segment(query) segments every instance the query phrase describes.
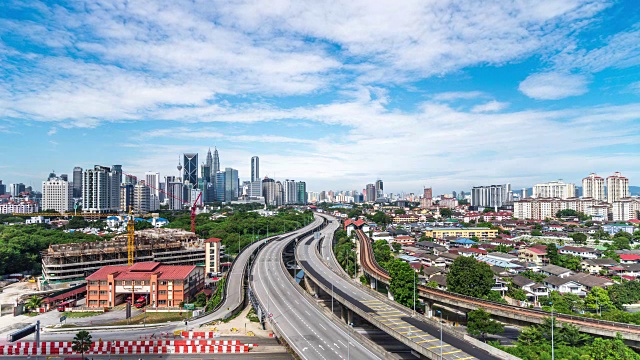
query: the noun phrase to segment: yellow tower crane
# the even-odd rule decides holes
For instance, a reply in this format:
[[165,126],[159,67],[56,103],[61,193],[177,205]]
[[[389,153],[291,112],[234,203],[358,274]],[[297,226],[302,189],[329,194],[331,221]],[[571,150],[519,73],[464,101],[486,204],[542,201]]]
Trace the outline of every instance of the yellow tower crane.
[[132,207],[130,207],[129,212],[129,216],[127,224],[127,240],[128,262],[128,266],[132,266],[134,264],[135,250],[135,222],[132,211]]

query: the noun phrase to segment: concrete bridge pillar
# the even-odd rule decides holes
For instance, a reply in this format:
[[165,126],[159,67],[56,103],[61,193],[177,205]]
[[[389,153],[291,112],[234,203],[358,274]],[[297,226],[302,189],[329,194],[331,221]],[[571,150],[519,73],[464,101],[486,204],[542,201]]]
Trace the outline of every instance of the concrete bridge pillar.
[[341,304],[340,305],[341,315],[341,319],[345,322],[349,321],[348,320],[348,313],[349,311],[347,307]]
[[377,279],[374,277],[369,276],[370,280],[370,283],[371,289],[377,290]]
[[352,310],[347,310],[347,324],[354,324],[354,314]]
[[425,311],[425,315],[427,318],[431,318],[433,315],[433,311],[432,309],[433,303],[429,301],[424,301]]

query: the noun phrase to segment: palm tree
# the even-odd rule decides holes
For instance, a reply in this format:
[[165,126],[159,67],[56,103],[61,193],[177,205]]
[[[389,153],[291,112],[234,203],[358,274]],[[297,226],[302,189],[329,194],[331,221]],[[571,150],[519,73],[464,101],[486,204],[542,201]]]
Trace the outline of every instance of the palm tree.
[[77,333],[72,342],[72,350],[76,352],[80,352],[82,355],[82,359],[84,359],[84,353],[90,350],[93,343],[91,335],[85,330],[82,330]]
[[27,299],[27,300],[25,303],[25,308],[29,310],[32,310],[36,309],[40,307],[42,303],[42,299],[37,296],[34,295]]

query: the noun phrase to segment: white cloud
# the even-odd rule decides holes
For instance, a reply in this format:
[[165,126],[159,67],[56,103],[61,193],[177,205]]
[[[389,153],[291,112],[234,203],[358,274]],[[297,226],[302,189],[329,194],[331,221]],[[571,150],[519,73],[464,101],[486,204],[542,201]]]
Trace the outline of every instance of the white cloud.
[[473,99],[488,96],[484,92],[478,91],[468,91],[464,92],[460,91],[461,92],[446,92],[434,94],[432,97],[433,100],[440,101],[449,101],[463,99]]
[[503,110],[507,108],[509,104],[505,102],[499,102],[494,100],[489,102],[482,104],[474,106],[471,110],[472,113],[495,112],[497,112]]
[[583,75],[552,72],[534,74],[529,76],[519,84],[519,90],[527,96],[539,100],[555,100],[573,96],[582,95],[588,91],[588,83],[587,78]]
[[51,136],[57,133],[57,129],[54,127],[52,127],[47,133],[48,136]]

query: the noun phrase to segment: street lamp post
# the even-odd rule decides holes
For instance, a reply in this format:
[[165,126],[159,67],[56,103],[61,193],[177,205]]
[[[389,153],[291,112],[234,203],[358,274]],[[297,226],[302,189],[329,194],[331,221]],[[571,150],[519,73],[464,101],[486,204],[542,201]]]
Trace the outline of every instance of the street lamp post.
[[555,358],[554,353],[554,321],[553,310],[554,310],[553,306],[553,302],[550,303],[551,307],[551,344],[552,360],[556,359]]
[[414,269],[414,281],[413,298],[413,315],[415,315],[416,307],[416,273]]
[[442,360],[443,358],[443,339],[442,335],[443,331],[442,322],[443,321],[442,316],[442,311],[440,310],[436,310],[436,311],[440,316],[440,359]]
[[348,338],[348,342],[347,346],[348,350],[348,354],[347,360],[350,360],[350,334],[351,328],[353,325],[353,323],[349,323],[348,326],[347,332]]
[[331,292],[332,290],[331,297],[331,304],[332,314],[334,314],[334,293],[333,286],[334,286],[332,282],[332,288]]

